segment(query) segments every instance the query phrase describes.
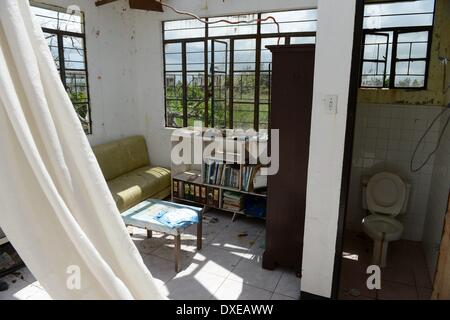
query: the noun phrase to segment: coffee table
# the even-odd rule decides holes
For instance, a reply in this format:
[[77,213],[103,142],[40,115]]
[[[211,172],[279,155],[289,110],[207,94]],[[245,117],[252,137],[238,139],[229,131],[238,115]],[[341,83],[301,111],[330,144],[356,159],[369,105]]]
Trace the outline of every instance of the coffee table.
[[176,209],[187,209],[191,210],[198,215],[197,232],[197,250],[201,250],[202,246],[202,218],[204,209],[196,207],[154,199],[147,199],[122,213],[121,216],[126,226],[142,228],[147,230],[147,237],[151,239],[153,231],[175,236],[175,271],[179,273],[181,265],[181,236],[188,226],[179,228],[172,228],[162,223],[155,219],[155,217],[163,208]]

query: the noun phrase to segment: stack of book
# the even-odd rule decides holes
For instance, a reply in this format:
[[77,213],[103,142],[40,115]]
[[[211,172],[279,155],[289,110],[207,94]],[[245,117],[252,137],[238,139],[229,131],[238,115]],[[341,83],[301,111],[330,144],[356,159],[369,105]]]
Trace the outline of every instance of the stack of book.
[[243,195],[239,193],[228,191],[224,191],[223,193],[223,197],[222,208],[225,209],[235,211],[241,211],[243,207]]
[[203,181],[208,184],[226,186],[226,187],[239,188],[239,180],[240,172],[239,165],[229,164],[225,164],[221,162],[213,161],[204,164],[203,177]]

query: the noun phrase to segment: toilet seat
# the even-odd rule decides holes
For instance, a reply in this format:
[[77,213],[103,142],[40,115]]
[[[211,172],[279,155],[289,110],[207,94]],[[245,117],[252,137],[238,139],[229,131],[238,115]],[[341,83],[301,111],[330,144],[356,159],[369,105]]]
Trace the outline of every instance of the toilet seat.
[[368,236],[374,240],[387,241],[392,241],[399,240],[403,231],[403,226],[400,222],[395,219],[391,217],[375,214],[371,214],[363,219],[362,224],[364,230]]
[[380,172],[371,177],[367,185],[366,194],[368,210],[372,213],[379,214],[383,214],[393,216],[397,216],[401,211],[405,202],[407,194],[407,187],[403,180],[398,176],[389,172]]

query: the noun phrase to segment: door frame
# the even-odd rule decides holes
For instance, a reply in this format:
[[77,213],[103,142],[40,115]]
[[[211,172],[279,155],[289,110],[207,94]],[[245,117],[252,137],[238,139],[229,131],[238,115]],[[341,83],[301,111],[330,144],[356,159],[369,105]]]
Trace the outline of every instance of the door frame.
[[343,240],[345,220],[348,204],[349,186],[351,170],[356,111],[360,74],[360,62],[362,53],[364,6],[364,1],[355,0],[356,4],[352,56],[348,101],[348,103],[344,151],[343,166],[341,180],[341,187],[338,220],[334,265],[332,282],[331,299],[337,299],[339,291],[342,255],[343,247]]

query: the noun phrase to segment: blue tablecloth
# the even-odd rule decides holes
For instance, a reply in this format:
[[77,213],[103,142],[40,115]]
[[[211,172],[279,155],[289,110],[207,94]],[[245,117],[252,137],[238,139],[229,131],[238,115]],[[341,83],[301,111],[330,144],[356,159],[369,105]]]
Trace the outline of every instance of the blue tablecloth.
[[[189,206],[156,199],[148,199],[129,209],[121,214],[122,218],[126,225],[130,225],[156,231],[167,232],[167,229],[174,229],[172,230],[183,229],[193,224],[199,223],[199,214],[202,209],[197,207]],[[177,232],[168,232],[172,234]]]

